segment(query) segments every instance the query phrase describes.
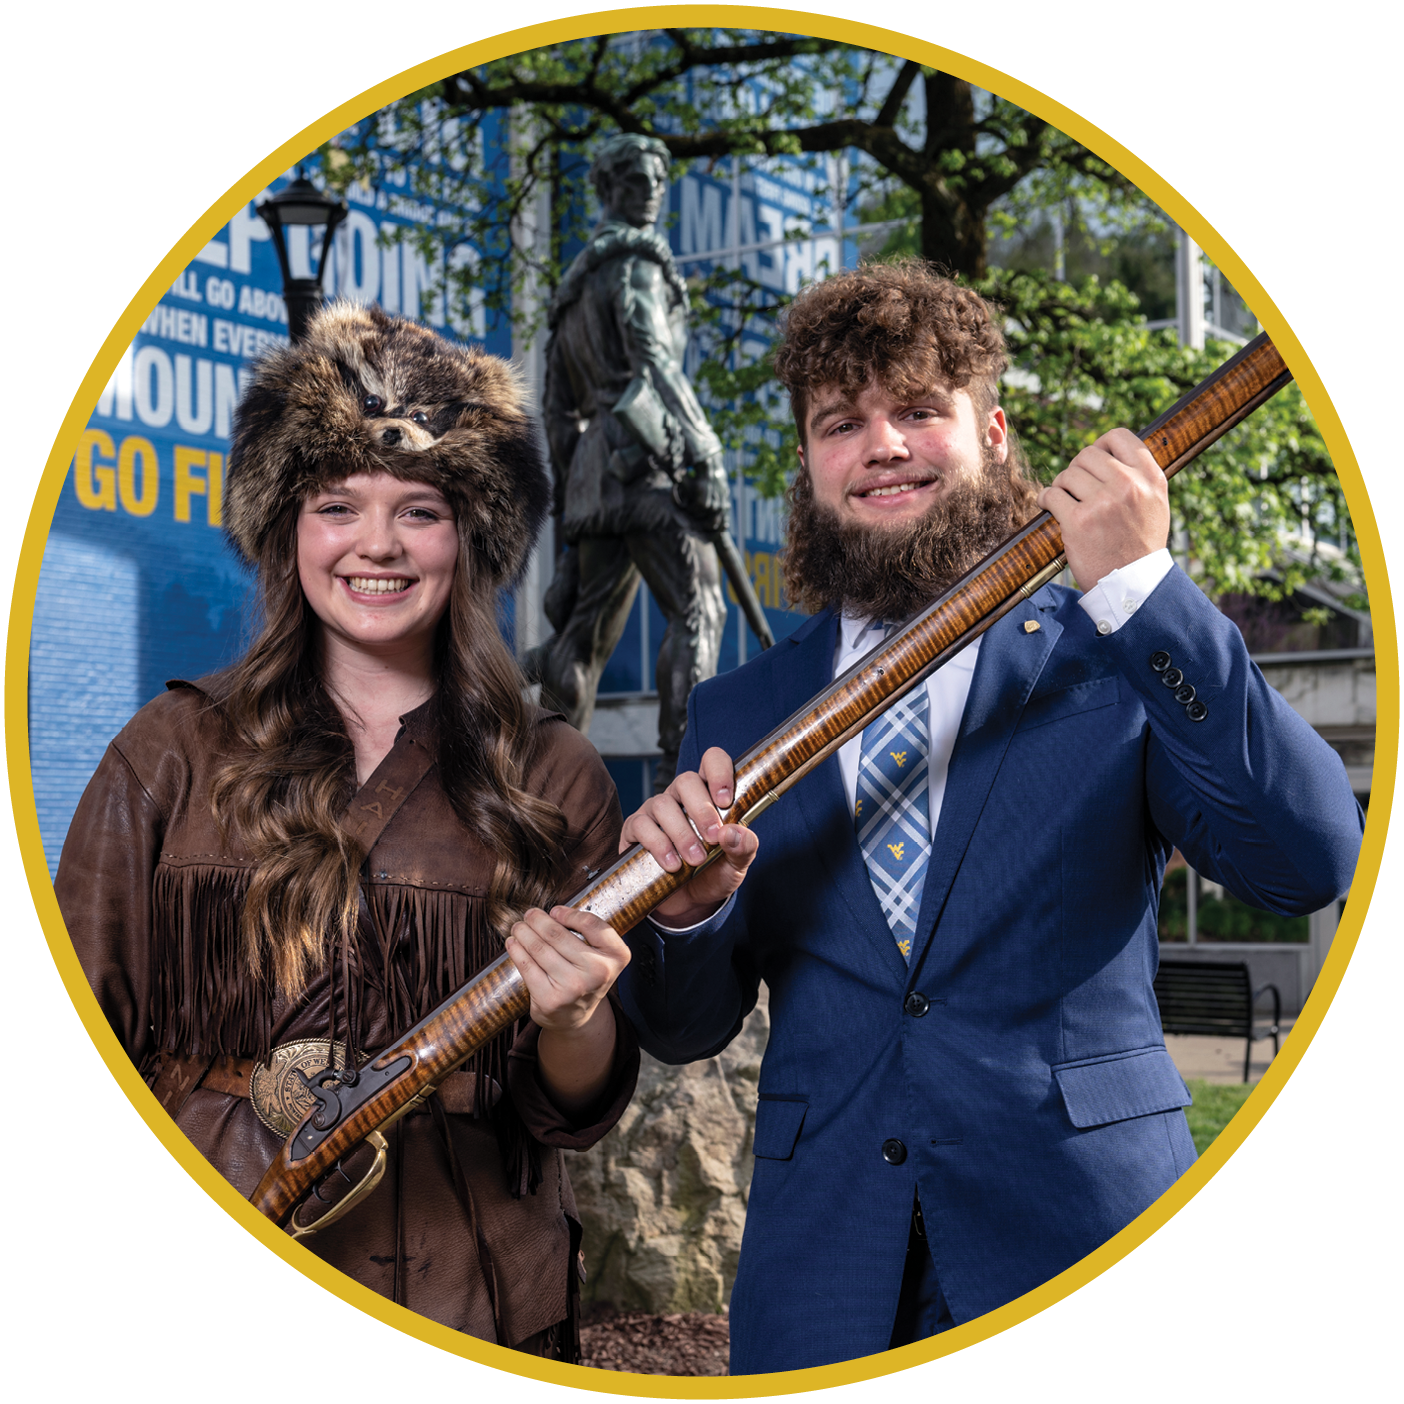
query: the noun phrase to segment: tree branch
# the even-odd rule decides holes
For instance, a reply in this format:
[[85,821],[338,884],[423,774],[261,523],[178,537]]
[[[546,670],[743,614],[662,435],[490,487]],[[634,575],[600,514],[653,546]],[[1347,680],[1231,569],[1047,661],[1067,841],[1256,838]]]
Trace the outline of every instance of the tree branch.
[[895,79],[884,102],[873,120],[873,126],[890,128],[894,127],[898,116],[914,81],[920,72],[920,65],[910,60],[905,63]]

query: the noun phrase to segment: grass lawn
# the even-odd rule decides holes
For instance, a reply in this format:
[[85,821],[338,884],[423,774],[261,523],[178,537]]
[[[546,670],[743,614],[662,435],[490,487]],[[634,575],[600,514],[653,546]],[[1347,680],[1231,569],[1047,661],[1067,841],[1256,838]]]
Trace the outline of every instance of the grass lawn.
[[1212,1084],[1201,1079],[1189,1079],[1187,1085],[1194,1101],[1186,1111],[1190,1128],[1198,1154],[1202,1154],[1243,1104],[1252,1090],[1252,1084]]

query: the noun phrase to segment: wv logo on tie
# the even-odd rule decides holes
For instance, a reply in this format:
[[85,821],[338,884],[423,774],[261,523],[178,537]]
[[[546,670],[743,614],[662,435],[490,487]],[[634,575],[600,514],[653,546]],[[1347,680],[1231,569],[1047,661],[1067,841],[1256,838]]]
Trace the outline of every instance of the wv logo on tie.
[[856,834],[875,891],[904,959],[909,962],[931,845],[928,785],[929,726],[927,688],[923,683],[867,727],[862,734],[855,811]]

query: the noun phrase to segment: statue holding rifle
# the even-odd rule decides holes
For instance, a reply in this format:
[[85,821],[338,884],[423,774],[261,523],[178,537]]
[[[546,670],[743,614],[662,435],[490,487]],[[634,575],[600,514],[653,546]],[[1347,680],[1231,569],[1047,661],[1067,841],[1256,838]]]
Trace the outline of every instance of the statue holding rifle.
[[588,730],[600,675],[621,636],[641,578],[647,582],[667,622],[655,666],[660,710],[658,786],[671,781],[685,724],[688,693],[697,682],[715,674],[725,614],[718,563],[726,567],[763,645],[770,638],[727,528],[729,494],[720,445],[681,366],[686,340],[687,292],[665,239],[653,229],[667,189],[668,151],[658,139],[624,134],[605,142],[591,170],[605,216],[566,273],[550,306],[544,414],[556,485],[556,513],[566,542],[544,605],[556,633],[527,657],[526,672],[542,683],[542,704],[559,709],[581,730]]

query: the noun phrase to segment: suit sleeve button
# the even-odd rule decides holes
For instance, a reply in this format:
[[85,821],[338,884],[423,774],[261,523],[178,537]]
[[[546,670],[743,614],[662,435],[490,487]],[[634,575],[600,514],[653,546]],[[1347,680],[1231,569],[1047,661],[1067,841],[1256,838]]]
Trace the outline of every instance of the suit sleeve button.
[[892,1166],[902,1165],[907,1157],[907,1149],[901,1140],[893,1138],[884,1141],[882,1147],[882,1154],[885,1161]]
[[1207,708],[1202,701],[1194,700],[1186,708],[1186,716],[1193,722],[1199,722],[1205,719],[1208,713]]
[[930,1008],[930,1001],[925,995],[918,991],[914,991],[908,994],[904,1002],[904,1007],[907,1014],[918,1018],[924,1016]]
[[1184,682],[1184,674],[1177,668],[1170,668],[1161,674],[1160,680],[1163,686],[1172,689],[1178,688]]
[[1186,683],[1175,690],[1174,697],[1176,702],[1186,706],[1195,700],[1196,693],[1194,687],[1190,684]]
[[1154,672],[1163,673],[1171,664],[1171,656],[1165,651],[1161,650],[1152,654],[1149,660],[1149,665]]

